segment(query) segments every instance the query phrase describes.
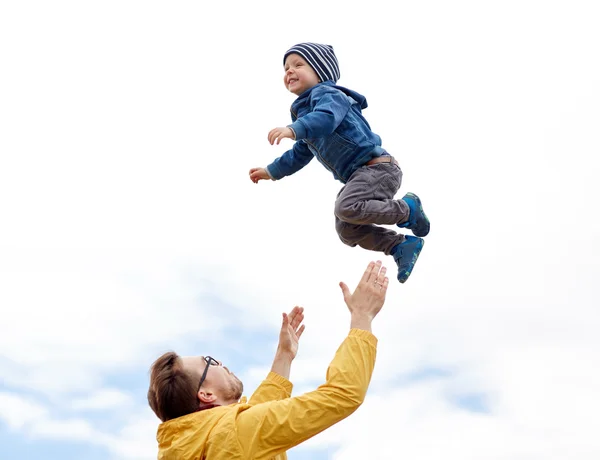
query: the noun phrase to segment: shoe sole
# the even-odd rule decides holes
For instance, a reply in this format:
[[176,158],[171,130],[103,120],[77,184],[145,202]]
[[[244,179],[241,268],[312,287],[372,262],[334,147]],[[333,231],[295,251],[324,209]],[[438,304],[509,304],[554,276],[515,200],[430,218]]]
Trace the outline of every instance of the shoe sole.
[[[418,219],[416,226],[415,224],[416,229],[411,229],[414,235],[418,237],[422,237],[427,236],[430,230],[430,224],[429,220],[423,210],[422,204],[420,198],[416,195],[411,192],[407,192],[406,196],[414,200],[416,203],[420,212],[423,217],[420,221],[420,223]],[[426,228],[421,228],[424,226]]]
[[398,281],[401,283],[405,283],[410,276],[419,257],[424,245],[424,240],[420,240],[416,247],[416,249],[414,253],[410,264],[409,265],[409,269],[403,272],[403,278],[398,273]]

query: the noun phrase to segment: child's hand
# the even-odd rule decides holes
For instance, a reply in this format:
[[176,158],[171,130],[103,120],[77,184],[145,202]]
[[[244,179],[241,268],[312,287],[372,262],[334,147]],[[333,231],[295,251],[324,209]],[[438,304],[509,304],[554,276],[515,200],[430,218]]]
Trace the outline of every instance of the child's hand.
[[251,168],[249,172],[250,178],[252,182],[257,183],[259,182],[257,181],[263,180],[270,179],[270,177],[265,168]]
[[276,142],[278,145],[280,142],[280,140],[286,138],[295,139],[294,133],[292,129],[287,127],[280,127],[272,129],[269,133],[268,138],[270,144],[272,145]]

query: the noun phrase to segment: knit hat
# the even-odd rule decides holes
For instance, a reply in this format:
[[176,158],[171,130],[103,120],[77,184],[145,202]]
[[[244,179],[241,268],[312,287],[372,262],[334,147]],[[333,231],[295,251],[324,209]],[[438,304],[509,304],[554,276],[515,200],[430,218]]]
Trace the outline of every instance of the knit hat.
[[284,65],[287,56],[294,53],[299,55],[304,58],[315,71],[322,82],[330,80],[336,83],[340,76],[339,65],[332,46],[328,45],[307,42],[295,45],[286,52],[283,59]]

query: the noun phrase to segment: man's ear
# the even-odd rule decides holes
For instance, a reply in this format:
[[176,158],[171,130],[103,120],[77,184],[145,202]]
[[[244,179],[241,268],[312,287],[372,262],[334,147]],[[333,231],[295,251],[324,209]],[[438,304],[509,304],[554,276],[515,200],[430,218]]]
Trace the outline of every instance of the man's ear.
[[208,390],[201,389],[198,393],[198,397],[201,402],[205,404],[211,404],[215,402],[217,398],[215,394]]

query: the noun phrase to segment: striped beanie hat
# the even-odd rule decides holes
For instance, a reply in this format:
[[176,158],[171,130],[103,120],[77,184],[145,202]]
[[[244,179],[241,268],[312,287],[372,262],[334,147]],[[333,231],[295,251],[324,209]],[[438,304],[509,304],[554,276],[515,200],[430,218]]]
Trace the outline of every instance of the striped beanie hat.
[[299,55],[304,58],[315,71],[322,82],[330,80],[336,83],[340,76],[339,65],[332,46],[328,45],[307,42],[294,45],[285,54],[283,59],[284,65],[287,56],[294,53]]

